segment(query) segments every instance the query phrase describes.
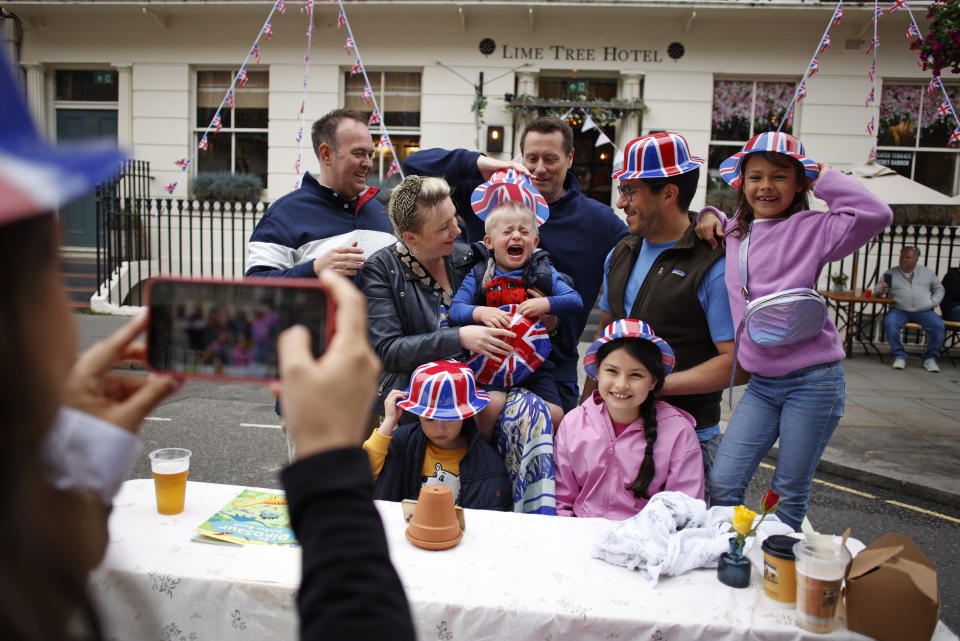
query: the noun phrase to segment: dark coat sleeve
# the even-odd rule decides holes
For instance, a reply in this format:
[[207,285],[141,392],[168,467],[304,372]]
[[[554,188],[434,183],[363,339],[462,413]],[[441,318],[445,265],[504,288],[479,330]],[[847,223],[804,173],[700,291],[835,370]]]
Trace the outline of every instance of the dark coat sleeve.
[[322,453],[299,461],[282,471],[282,481],[286,490],[293,529],[303,549],[302,578],[297,597],[301,641],[328,639],[372,639],[413,640],[415,635],[407,601],[397,573],[391,563],[380,515],[372,501],[373,485],[368,456],[360,447]]

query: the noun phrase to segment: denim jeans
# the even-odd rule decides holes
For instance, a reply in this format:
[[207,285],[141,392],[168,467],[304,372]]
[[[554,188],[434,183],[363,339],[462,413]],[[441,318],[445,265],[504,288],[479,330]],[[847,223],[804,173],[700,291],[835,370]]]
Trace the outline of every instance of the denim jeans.
[[885,335],[894,358],[906,358],[907,354],[902,344],[901,333],[904,326],[907,322],[914,322],[920,324],[928,335],[927,347],[922,359],[939,358],[945,334],[945,327],[941,318],[932,310],[920,312],[909,312],[896,308],[892,308],[887,311],[884,321]]
[[845,394],[844,371],[839,361],[801,369],[779,377],[752,376],[745,392],[734,412],[723,436],[710,475],[711,505],[738,505],[743,503],[746,489],[760,461],[779,438],[779,452],[771,489],[782,497],[778,517],[797,531],[807,511],[810,488],[816,467],[843,414]]
[[709,506],[711,497],[710,490],[710,472],[718,450],[720,441],[720,433],[706,440],[700,441],[700,445],[704,468],[704,500]]

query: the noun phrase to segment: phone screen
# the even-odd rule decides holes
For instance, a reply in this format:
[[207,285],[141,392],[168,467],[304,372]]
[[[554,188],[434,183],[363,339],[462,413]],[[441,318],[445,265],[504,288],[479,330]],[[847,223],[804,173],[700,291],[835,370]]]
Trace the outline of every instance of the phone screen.
[[267,279],[244,281],[211,281],[155,279],[151,282],[149,293],[148,363],[151,368],[187,376],[239,379],[277,379],[279,375],[276,345],[279,333],[294,324],[304,325],[310,331],[313,354],[316,358],[323,354],[332,324],[328,320],[327,298],[323,289],[309,281],[299,281]]

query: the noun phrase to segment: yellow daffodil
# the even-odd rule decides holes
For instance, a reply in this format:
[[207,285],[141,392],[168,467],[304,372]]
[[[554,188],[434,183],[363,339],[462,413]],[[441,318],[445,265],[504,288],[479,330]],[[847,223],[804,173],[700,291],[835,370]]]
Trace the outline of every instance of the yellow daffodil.
[[750,532],[754,520],[757,515],[755,511],[749,509],[742,505],[735,507],[732,525],[733,529],[740,535],[746,535]]

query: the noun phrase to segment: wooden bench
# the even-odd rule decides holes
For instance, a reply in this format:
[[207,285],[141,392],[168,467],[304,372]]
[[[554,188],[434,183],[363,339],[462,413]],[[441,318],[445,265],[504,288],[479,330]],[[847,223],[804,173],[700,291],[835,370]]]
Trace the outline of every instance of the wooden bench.
[[[949,358],[952,365],[956,368],[956,362],[951,350],[960,346],[960,322],[954,321],[944,320],[945,332],[943,345],[941,353]],[[909,322],[904,325],[904,330],[915,330],[923,334],[923,329],[919,323]]]

